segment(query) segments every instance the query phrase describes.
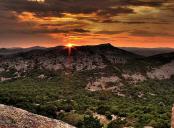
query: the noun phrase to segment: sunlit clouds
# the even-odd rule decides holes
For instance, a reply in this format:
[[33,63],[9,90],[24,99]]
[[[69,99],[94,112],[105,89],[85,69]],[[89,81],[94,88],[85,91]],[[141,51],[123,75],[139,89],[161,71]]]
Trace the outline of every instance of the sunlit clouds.
[[174,34],[173,30],[174,26],[174,4],[172,0],[63,0],[15,0],[12,2],[9,0],[0,1],[0,22],[1,26],[0,35],[0,47],[25,47],[32,46],[36,45],[47,46],[65,45],[69,43],[80,45],[106,43],[111,43],[116,46],[133,47],[174,47]]

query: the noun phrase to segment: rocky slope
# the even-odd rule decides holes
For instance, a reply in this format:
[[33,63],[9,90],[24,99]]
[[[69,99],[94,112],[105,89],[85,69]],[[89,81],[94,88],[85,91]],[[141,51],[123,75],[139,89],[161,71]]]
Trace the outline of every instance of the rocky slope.
[[[147,57],[140,56],[120,49],[108,44],[102,44],[104,45],[90,46],[83,46],[75,47],[71,49],[71,54],[68,53],[70,49],[63,46],[52,48],[35,50],[9,55],[0,55],[0,104],[9,104],[42,115],[58,119],[78,127],[85,124],[84,119],[85,114],[97,113],[97,116],[98,116],[105,120],[103,117],[98,114],[104,115],[113,114],[120,118],[125,118],[127,122],[125,126],[141,127],[148,126],[165,128],[169,128],[171,116],[170,115],[174,97],[173,95],[174,89],[174,53],[170,53]],[[53,126],[57,127],[55,123],[50,124],[47,118],[42,118],[42,121],[38,120],[37,116],[28,116],[28,114],[23,114],[20,119],[20,113],[10,114],[13,111],[9,111],[9,116],[4,117],[1,109],[2,118],[0,117],[2,127],[7,128],[3,125],[6,123],[16,128],[14,122],[23,122],[18,125],[26,124],[21,118],[31,121],[34,126],[38,126],[44,122],[48,121],[42,128]],[[1,107],[7,112],[8,107]],[[25,125],[31,125],[29,122]]]
[[57,120],[55,120],[45,117],[39,115],[33,114],[24,110],[13,107],[0,104],[0,128],[76,128],[74,127],[69,125],[61,121]]
[[69,53],[69,49],[63,46],[45,49],[39,49],[26,52],[21,52],[16,54],[0,56],[0,81],[2,82],[25,77],[33,76],[39,79],[49,79],[52,75],[65,74],[72,74],[82,72],[86,75],[88,71],[96,75],[90,76],[85,76],[88,81],[85,88],[91,91],[110,90],[117,92],[119,91],[122,85],[129,84],[136,84],[144,81],[150,79],[156,79],[160,80],[165,79],[170,79],[174,74],[174,53],[170,53],[152,56],[150,57],[144,57],[115,47],[110,44],[100,44],[102,45],[90,46],[78,46],[71,49],[71,53]]
[[171,128],[174,128],[174,106],[172,109],[172,113],[171,124]]
[[85,46],[75,47],[71,49],[71,55],[68,55],[68,48],[61,46],[58,47],[39,50],[35,50],[27,52],[10,55],[5,55],[0,57],[0,69],[1,77],[6,77],[0,79],[3,80],[10,74],[15,78],[21,77],[26,75],[30,72],[35,69],[41,70],[56,71],[60,71],[67,72],[67,70],[71,69],[71,71],[82,71],[98,69],[103,69],[109,65],[124,64],[131,60],[142,57],[140,56],[132,53],[116,48],[109,44],[101,44],[103,45],[93,46]]

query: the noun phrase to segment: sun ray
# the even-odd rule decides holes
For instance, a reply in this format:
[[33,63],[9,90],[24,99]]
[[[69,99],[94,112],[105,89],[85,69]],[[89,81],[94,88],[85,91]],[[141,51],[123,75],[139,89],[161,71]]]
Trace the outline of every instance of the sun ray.
[[65,45],[66,47],[71,48],[75,46],[75,44],[69,43]]

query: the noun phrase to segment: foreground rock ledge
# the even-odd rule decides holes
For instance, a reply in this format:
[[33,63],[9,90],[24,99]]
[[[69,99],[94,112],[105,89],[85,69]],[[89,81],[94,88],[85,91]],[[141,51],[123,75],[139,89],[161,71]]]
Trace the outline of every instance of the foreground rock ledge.
[[61,121],[52,119],[42,116],[34,114],[31,113],[21,109],[13,107],[0,104],[0,128],[76,128],[72,126]]
[[174,128],[174,107],[173,105],[172,112],[172,118],[171,121],[172,119],[171,124],[171,128]]

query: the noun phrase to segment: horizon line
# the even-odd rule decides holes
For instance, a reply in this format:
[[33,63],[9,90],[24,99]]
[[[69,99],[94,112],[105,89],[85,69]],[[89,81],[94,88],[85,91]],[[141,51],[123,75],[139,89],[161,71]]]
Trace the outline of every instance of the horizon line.
[[[74,47],[83,46],[93,46],[102,45],[109,44],[115,47],[120,48],[131,48],[144,49],[142,48],[147,49],[174,49],[174,47],[143,47],[129,46],[118,46],[114,45],[111,43],[103,43],[99,44],[89,44],[81,45],[75,44]],[[44,48],[51,48],[65,46],[65,48],[67,44],[60,44],[62,45],[49,46],[35,45],[27,47],[0,47],[0,49],[25,49],[37,47]]]

